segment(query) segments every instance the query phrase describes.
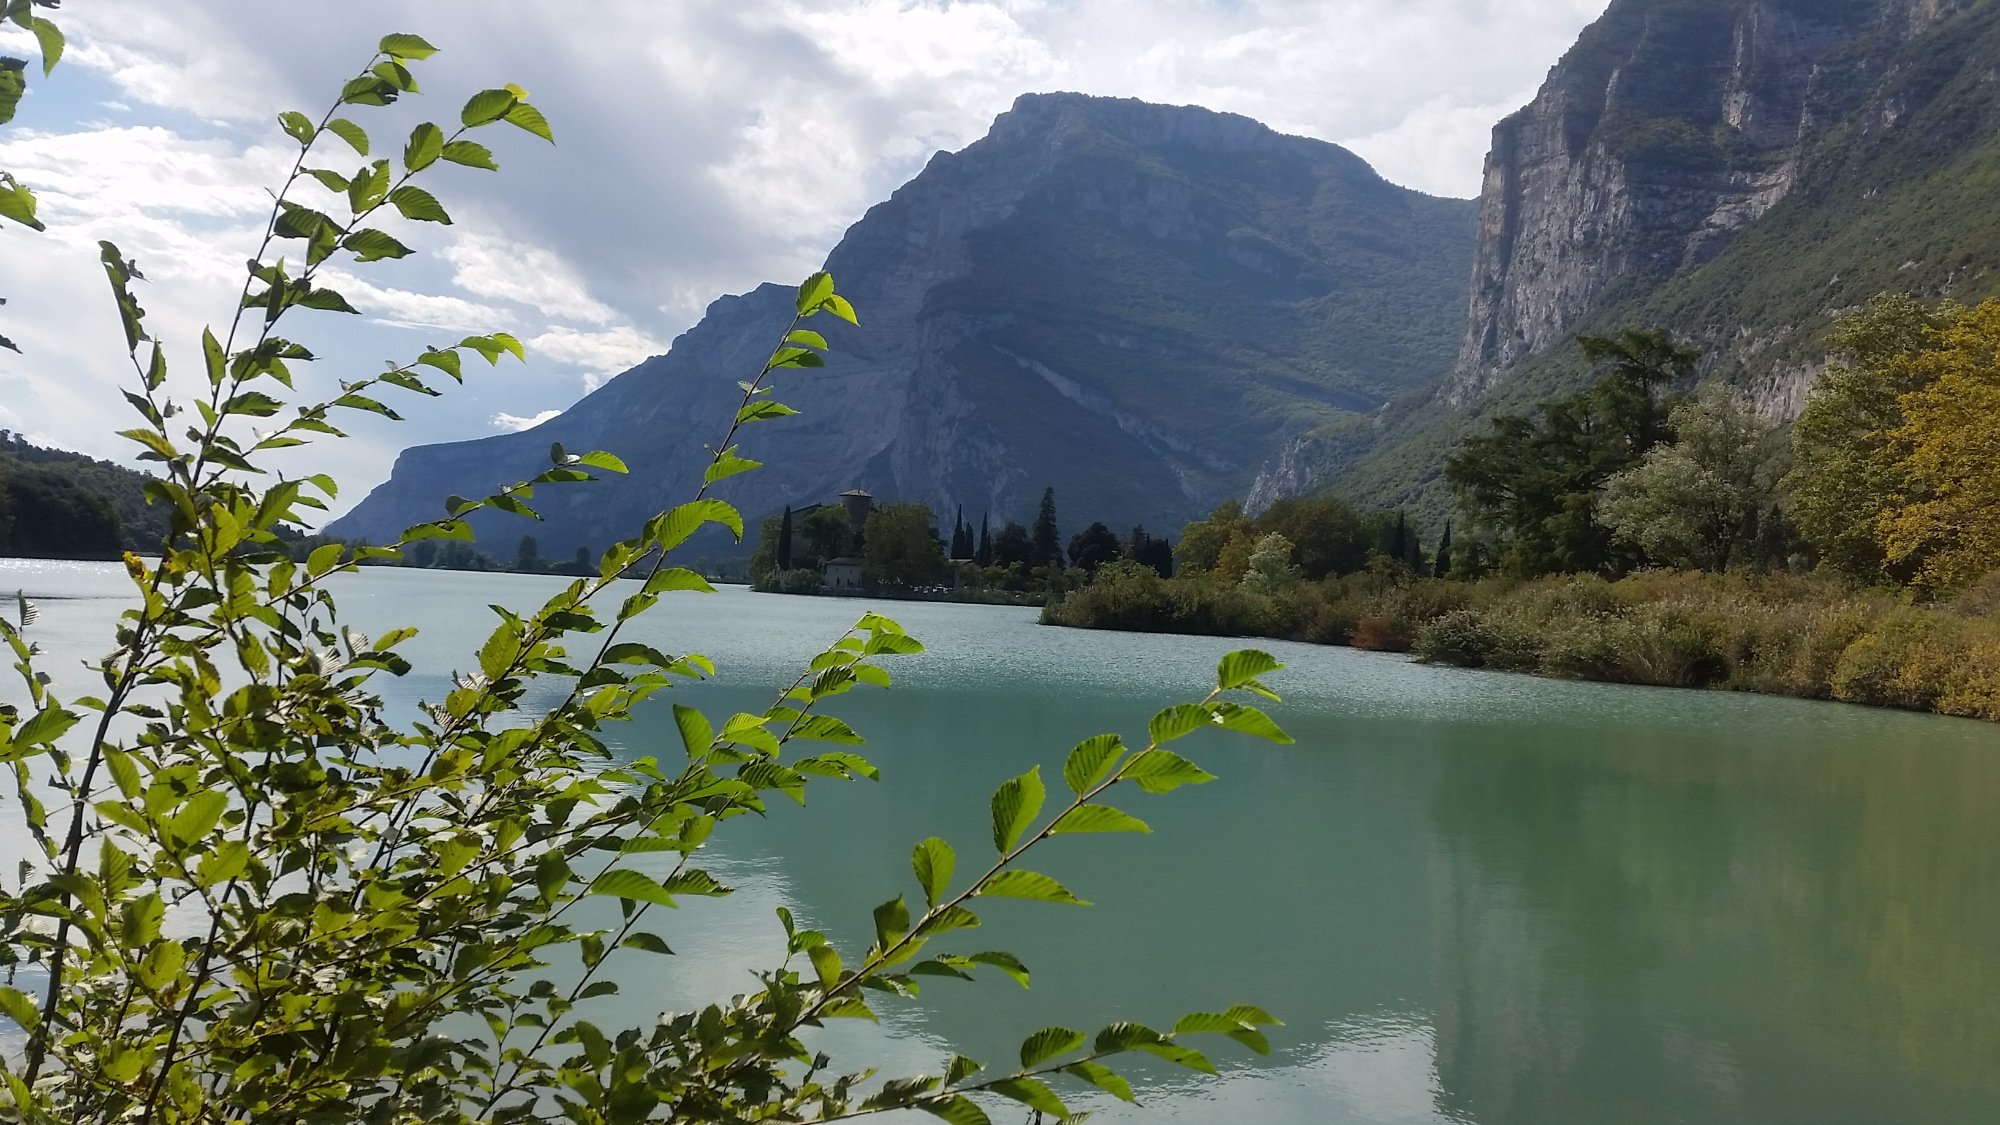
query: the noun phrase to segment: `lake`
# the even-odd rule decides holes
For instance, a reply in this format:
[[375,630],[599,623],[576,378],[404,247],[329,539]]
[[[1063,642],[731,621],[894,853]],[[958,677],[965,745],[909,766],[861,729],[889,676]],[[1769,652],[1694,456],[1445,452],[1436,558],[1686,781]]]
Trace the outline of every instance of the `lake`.
[[[915,1003],[883,1002],[883,1025],[841,1025],[823,1038],[837,1061],[937,1071],[950,1049],[1004,1063],[1026,1033],[1053,1022],[1089,1029],[1123,1017],[1165,1024],[1181,1011],[1254,1002],[1283,1019],[1268,1059],[1216,1041],[1217,1080],[1140,1067],[1142,1111],[1112,1104],[1098,1120],[1267,1125],[1459,1125],[1992,1123],[2000,1120],[2000,729],[1973,722],[1788,700],[1575,683],[1419,666],[1402,657],[1257,641],[1291,665],[1268,679],[1287,699],[1272,710],[1298,746],[1199,736],[1182,745],[1221,780],[1160,797],[1126,793],[1117,803],[1152,823],[1155,835],[1056,839],[1034,863],[1097,904],[1089,909],[995,902],[973,948],[1010,948],[1035,970],[1035,984],[934,982]],[[672,694],[713,713],[760,709],[812,654],[869,608],[899,619],[931,651],[890,661],[895,691],[842,696],[836,710],[865,734],[883,781],[817,785],[805,809],[783,802],[719,831],[710,864],[737,895],[688,903],[655,926],[683,956],[637,962],[617,1003],[631,1019],[752,988],[749,969],[779,960],[781,903],[852,951],[867,945],[872,905],[911,889],[909,845],[928,834],[950,838],[966,866],[989,849],[987,797],[996,783],[1040,762],[1047,777],[1080,738],[1107,730],[1137,735],[1158,706],[1201,695],[1229,641],[1058,630],[1036,626],[1034,609],[778,597],[731,588],[716,596],[672,595],[640,634],[671,652],[695,647],[721,665],[718,680]],[[426,627],[408,651],[419,667],[391,696],[400,707],[439,693],[493,620],[486,603],[537,604],[563,579],[379,569],[342,582],[342,606],[370,633],[404,622]],[[74,688],[77,661],[104,652],[127,586],[115,565],[0,560],[0,588],[39,599],[48,669]],[[616,735],[625,756],[681,753],[663,701]],[[22,846],[12,829],[0,836],[0,859]]]

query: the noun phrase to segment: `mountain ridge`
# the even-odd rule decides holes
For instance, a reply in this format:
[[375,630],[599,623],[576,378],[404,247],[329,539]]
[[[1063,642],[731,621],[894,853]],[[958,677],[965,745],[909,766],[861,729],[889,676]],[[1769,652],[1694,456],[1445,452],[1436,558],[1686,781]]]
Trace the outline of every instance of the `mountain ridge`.
[[[1064,496],[1065,523],[1112,521],[1174,527],[1247,488],[1264,457],[1299,430],[1376,409],[1448,367],[1474,231],[1473,205],[1390,185],[1357,156],[1329,143],[1283,135],[1235,114],[1071,94],[1021,97],[979,142],[932,158],[923,171],[850,227],[826,262],[863,324],[830,332],[829,366],[783,384],[778,395],[805,413],[749,434],[744,451],[772,468],[732,481],[725,495],[752,517],[847,488],[1024,519],[1047,484]],[[478,526],[483,538],[532,531],[550,553],[603,544],[699,480],[701,444],[718,439],[739,379],[756,370],[790,312],[788,291],[770,285],[719,302],[668,350],[607,383],[559,417],[526,432],[404,451],[390,480],[328,530],[344,537],[385,541],[410,523],[436,518],[446,493],[476,495],[539,470],[549,443],[617,451],[634,469],[629,479],[545,494],[543,525],[491,515]]]

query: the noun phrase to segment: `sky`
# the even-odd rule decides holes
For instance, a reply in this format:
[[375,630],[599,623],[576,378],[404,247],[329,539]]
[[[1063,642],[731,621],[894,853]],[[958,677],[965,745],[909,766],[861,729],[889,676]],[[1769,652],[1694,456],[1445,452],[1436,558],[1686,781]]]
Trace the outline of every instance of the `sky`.
[[[1282,131],[1345,144],[1394,182],[1439,195],[1476,196],[1492,124],[1522,105],[1606,0],[604,0],[562,5],[511,0],[343,0],[335,5],[238,0],[73,0],[55,13],[71,45],[51,78],[31,70],[30,93],[0,139],[0,165],[37,190],[47,234],[0,229],[0,327],[26,354],[0,351],[0,424],[37,442],[128,461],[134,448],[113,433],[134,424],[117,392],[132,376],[98,263],[97,241],[109,238],[147,275],[139,297],[179,379],[197,367],[201,326],[225,321],[295,145],[277,129],[277,112],[297,108],[316,118],[385,32],[416,32],[441,49],[417,70],[424,96],[356,117],[391,151],[417,120],[451,121],[473,91],[512,82],[526,88],[555,128],[554,147],[521,131],[490,131],[501,173],[448,168],[430,182],[455,223],[394,230],[418,255],[344,270],[337,280],[362,316],[319,315],[289,330],[324,358],[301,387],[323,389],[472,332],[511,331],[528,345],[529,362],[481,372],[443,400],[397,401],[408,421],[358,424],[351,439],[312,450],[310,471],[331,471],[342,483],[341,510],[385,478],[406,445],[465,440],[534,424],[670,344],[716,297],[812,273],[852,222],[919,171],[932,154],[975,142],[1020,93],[1068,90],[1239,112]],[[0,54],[32,56],[31,39],[0,30]]]

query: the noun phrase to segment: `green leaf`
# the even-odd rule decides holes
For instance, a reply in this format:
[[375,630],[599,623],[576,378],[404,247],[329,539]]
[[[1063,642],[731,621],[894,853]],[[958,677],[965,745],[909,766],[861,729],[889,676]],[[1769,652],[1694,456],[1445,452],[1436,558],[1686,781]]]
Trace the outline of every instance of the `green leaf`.
[[279,122],[284,132],[303,146],[311,143],[316,133],[313,123],[305,114],[295,111],[285,111],[279,115]]
[[683,745],[690,759],[700,759],[708,753],[714,741],[714,733],[712,725],[702,712],[695,708],[676,703],[672,710]]
[[947,1084],[955,1084],[983,1069],[982,1065],[975,1060],[963,1055],[954,1054],[948,1064],[944,1078]]
[[1082,795],[1103,781],[1112,771],[1127,749],[1118,735],[1106,734],[1092,737],[1079,744],[1068,755],[1063,770],[1065,782],[1074,793]]
[[1084,1033],[1065,1027],[1055,1026],[1039,1030],[1023,1041],[1020,1050],[1020,1058],[1023,1069],[1030,1069],[1047,1060],[1082,1047],[1086,1040]]
[[0,172],[0,218],[4,218],[37,231],[46,230],[45,225],[37,217],[37,200],[30,190],[5,172]]
[[493,158],[490,149],[483,145],[468,140],[457,140],[444,145],[441,154],[442,159],[452,163],[479,169],[497,171],[499,167]]
[[874,908],[873,916],[878,950],[887,951],[910,932],[910,913],[901,895]]
[[1217,686],[1224,690],[1241,689],[1258,677],[1282,669],[1285,665],[1269,654],[1258,650],[1240,650],[1226,655],[1219,663],[1217,674]]
[[450,225],[452,221],[448,213],[431,193],[419,187],[406,184],[389,193],[388,200],[406,219]]
[[1056,880],[1044,874],[1022,870],[1001,871],[979,889],[979,895],[991,897],[1005,897],[1064,904],[1089,905],[1086,901],[1077,898]]
[[710,523],[717,523],[730,528],[737,540],[742,539],[743,527],[741,515],[731,506],[719,500],[705,499],[678,506],[656,521],[657,530],[649,527],[649,534],[655,539],[662,550],[674,550],[702,527]]
[[927,905],[934,909],[943,898],[955,869],[955,851],[942,838],[932,837],[919,842],[912,851],[912,864],[914,873],[925,893]]
[[333,133],[355,150],[356,154],[365,157],[369,154],[370,142],[368,135],[362,127],[350,120],[343,118],[335,118],[328,121],[326,130]]
[[621,899],[671,907],[675,904],[667,889],[650,877],[632,869],[615,869],[604,872],[591,882],[586,893],[615,897]]
[[997,1080],[989,1084],[988,1089],[1045,1114],[1053,1115],[1059,1120],[1065,1120],[1070,1116],[1067,1108],[1048,1086],[1037,1079],[1022,1077]]
[[1205,783],[1214,780],[1214,775],[1208,773],[1187,760],[1168,751],[1155,749],[1138,755],[1123,771],[1122,777],[1136,782],[1148,793],[1166,793],[1184,785]]
[[429,167],[442,155],[445,141],[442,131],[434,124],[426,122],[415,126],[404,150],[404,163],[407,171],[413,173]]
[[674,952],[663,939],[650,932],[636,931],[631,933],[619,943],[619,948],[630,948],[667,956],[673,956]]
[[370,228],[353,231],[343,239],[341,245],[356,255],[356,261],[364,263],[384,259],[399,259],[413,253],[410,249],[395,238],[380,230]]
[[800,285],[797,296],[796,307],[798,313],[805,314],[817,308],[834,294],[834,283],[829,273],[822,271],[812,275]]
[[0,58],[0,124],[8,124],[13,118],[26,89],[25,70],[25,60],[9,58]]
[[215,829],[228,805],[228,797],[224,792],[217,790],[205,790],[191,795],[165,826],[165,835],[185,845],[197,843]]
[[1147,1026],[1128,1021],[1121,1021],[1107,1026],[1098,1033],[1093,1044],[1093,1053],[1101,1055],[1118,1053],[1165,1042],[1165,1036]]
[[996,849],[1003,854],[1013,848],[1023,833],[1038,815],[1045,799],[1045,788],[1039,776],[1039,766],[1026,773],[1005,782],[997,788],[991,799],[992,832]]
[[524,101],[519,101],[506,114],[504,120],[550,143],[554,143],[553,132],[548,122],[540,110]]
[[704,474],[704,484],[712,484],[735,475],[763,467],[761,462],[747,459],[737,456],[732,452],[725,452],[714,459]]
[[317,578],[326,573],[338,564],[345,548],[344,543],[332,542],[316,548],[309,554],[306,563],[308,577]]
[[1210,709],[1217,724],[1229,730],[1247,734],[1280,744],[1292,744],[1296,741],[1285,732],[1261,710],[1253,707],[1225,701],[1211,704]]
[[461,123],[468,128],[476,128],[502,119],[518,100],[513,92],[505,89],[487,89],[474,94],[467,102],[461,111]]
[[1154,745],[1161,745],[1179,739],[1200,729],[1211,721],[1209,712],[1202,706],[1194,704],[1181,704],[1166,708],[1156,714],[1149,724],[1149,734]]
[[976,1103],[963,1095],[952,1095],[944,1098],[928,1099],[918,1102],[918,1107],[952,1125],[993,1125],[986,1114]]
[[628,470],[626,463],[614,454],[604,451],[592,451],[579,456],[577,464],[587,467],[600,469],[619,474],[627,474]]
[[11,987],[0,986],[0,1012],[30,1034],[40,1026],[39,1010],[26,993]]
[[1136,1103],[1136,1098],[1128,1081],[1101,1063],[1091,1062],[1079,1062],[1062,1068],[1063,1072],[1080,1079],[1129,1103]]
[[970,963],[990,966],[999,969],[1023,988],[1030,987],[1030,975],[1026,966],[1013,954],[1002,951],[986,951],[971,955],[967,959]]
[[49,75],[63,56],[66,42],[63,34],[55,23],[49,20],[32,17],[27,24],[29,30],[34,34],[43,57],[43,67],[45,77]]
[[1084,804],[1065,813],[1050,827],[1051,834],[1108,833],[1134,832],[1149,833],[1151,829],[1144,822],[1120,810],[1105,805]]
[[797,410],[775,400],[760,400],[741,407],[735,419],[740,424],[774,419],[799,414]]
[[435,54],[437,49],[418,35],[406,33],[393,33],[382,37],[378,47],[379,52],[398,59],[420,61],[428,58]]
[[842,970],[842,960],[838,953],[832,946],[825,944],[814,945],[807,951],[821,984],[830,986],[839,982]]
[[680,591],[693,591],[705,593],[715,593],[715,589],[705,578],[686,568],[673,567],[660,569],[648,579],[644,588],[644,593],[653,594]]

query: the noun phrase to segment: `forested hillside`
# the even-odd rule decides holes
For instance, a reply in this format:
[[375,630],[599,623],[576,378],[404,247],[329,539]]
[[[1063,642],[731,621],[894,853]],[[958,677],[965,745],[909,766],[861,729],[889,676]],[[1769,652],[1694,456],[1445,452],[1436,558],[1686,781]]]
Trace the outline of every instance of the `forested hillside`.
[[165,510],[147,504],[143,492],[147,476],[136,471],[76,453],[37,446],[16,434],[0,429],[0,556],[59,558],[109,558],[128,550],[155,552],[167,532]]

